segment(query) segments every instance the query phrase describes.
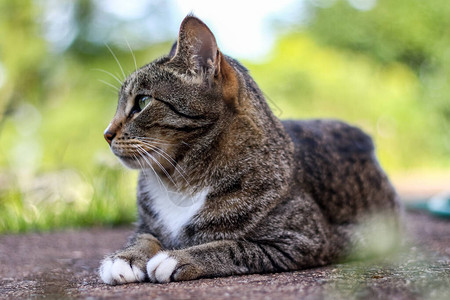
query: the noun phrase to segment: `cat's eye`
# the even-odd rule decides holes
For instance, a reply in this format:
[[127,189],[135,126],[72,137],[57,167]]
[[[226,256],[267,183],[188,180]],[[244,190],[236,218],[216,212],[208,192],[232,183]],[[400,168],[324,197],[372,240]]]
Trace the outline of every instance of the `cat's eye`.
[[138,96],[136,100],[137,102],[137,104],[140,110],[143,110],[153,99],[153,97],[144,95],[142,96]]

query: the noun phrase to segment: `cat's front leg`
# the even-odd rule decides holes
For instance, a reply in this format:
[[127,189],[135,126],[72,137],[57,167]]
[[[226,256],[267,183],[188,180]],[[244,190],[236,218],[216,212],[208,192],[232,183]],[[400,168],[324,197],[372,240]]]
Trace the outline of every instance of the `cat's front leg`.
[[150,258],[154,256],[157,252],[161,250],[161,244],[155,237],[150,234],[137,234],[135,237],[133,242],[123,249],[116,252],[103,259],[99,270],[100,276],[103,282],[113,285],[135,282],[142,282],[147,278],[146,273],[146,264]]
[[[164,283],[172,281],[178,281],[191,280],[203,277],[216,277],[243,274],[272,272],[294,270],[304,267],[313,265],[313,257],[321,251],[312,246],[307,256],[299,252],[298,247],[291,247],[284,243],[267,243],[243,241],[236,241],[225,240],[221,241],[212,242],[179,250],[167,251],[162,251],[149,260],[147,264],[147,271],[150,281],[157,283]],[[295,245],[295,240],[291,242]]]

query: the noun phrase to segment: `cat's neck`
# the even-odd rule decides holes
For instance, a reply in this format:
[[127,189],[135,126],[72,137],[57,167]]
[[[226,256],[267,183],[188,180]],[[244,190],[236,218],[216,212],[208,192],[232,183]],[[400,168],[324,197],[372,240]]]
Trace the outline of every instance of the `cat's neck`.
[[149,200],[148,204],[151,208],[158,216],[158,220],[164,231],[168,236],[172,243],[176,244],[178,240],[178,236],[183,226],[203,207],[210,189],[204,188],[198,191],[194,191],[194,189],[182,189],[178,187],[172,182],[166,178],[160,176],[151,170],[145,169],[141,171],[140,186],[140,192],[148,195]]

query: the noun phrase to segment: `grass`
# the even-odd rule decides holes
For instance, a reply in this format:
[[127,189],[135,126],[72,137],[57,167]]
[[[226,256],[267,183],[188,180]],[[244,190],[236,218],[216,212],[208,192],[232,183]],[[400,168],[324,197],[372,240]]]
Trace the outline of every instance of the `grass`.
[[14,188],[8,189],[1,194],[0,211],[0,233],[14,233],[32,231],[45,231],[58,228],[89,226],[129,224],[136,219],[136,209],[134,191],[136,176],[127,171],[105,167],[97,167],[91,176],[77,174],[74,170],[66,170],[40,176],[34,178],[23,187],[17,182]]

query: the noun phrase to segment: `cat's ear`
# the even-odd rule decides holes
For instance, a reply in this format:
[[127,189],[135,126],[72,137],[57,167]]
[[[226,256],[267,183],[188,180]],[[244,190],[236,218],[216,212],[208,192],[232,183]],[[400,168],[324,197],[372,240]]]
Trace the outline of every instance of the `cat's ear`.
[[220,57],[219,52],[215,38],[210,29],[199,19],[193,16],[189,15],[183,21],[181,25],[176,49],[173,54],[173,60],[179,60],[183,61],[187,68],[188,73],[210,77],[216,76],[219,72],[220,64]]
[[177,49],[177,41],[175,41],[171,48],[170,52],[169,53],[169,57],[172,58],[174,57]]

